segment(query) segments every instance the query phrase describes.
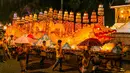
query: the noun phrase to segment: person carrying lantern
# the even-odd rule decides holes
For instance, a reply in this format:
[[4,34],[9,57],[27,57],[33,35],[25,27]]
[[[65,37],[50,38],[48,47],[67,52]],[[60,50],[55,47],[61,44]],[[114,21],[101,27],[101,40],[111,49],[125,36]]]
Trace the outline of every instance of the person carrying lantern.
[[60,40],[58,40],[58,44],[55,49],[56,49],[56,59],[57,59],[54,65],[52,70],[54,71],[55,69],[58,65],[59,64],[60,64],[59,71],[62,72],[63,72],[62,68],[62,64],[63,54],[61,43],[63,42]]

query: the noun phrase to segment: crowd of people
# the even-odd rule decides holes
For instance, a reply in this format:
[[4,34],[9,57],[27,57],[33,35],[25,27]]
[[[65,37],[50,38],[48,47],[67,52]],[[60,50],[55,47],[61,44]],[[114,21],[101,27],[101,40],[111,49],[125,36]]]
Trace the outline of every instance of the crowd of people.
[[[0,44],[0,62],[4,62],[9,59],[17,59],[17,61],[19,61],[21,68],[21,72],[24,73],[25,73],[28,66],[29,58],[29,53],[31,49],[30,45],[24,44],[22,44],[16,45],[13,40],[13,36],[10,36],[12,37],[8,40],[4,38],[5,39],[1,39]],[[87,50],[84,50],[81,61],[81,66],[79,68],[80,72],[83,73],[94,73],[98,68],[101,63],[100,55],[96,52],[93,56],[91,50],[91,45]],[[64,55],[62,47],[62,40],[58,40],[57,43],[57,45],[55,47],[56,57],[56,61],[52,69],[54,72],[55,70],[55,69],[60,63],[59,71],[62,72],[64,71],[62,67],[62,66]],[[122,58],[121,51],[122,53],[121,43],[117,43],[119,44],[116,44],[115,48],[118,49],[117,52],[114,52],[114,49],[112,50],[113,52],[114,53],[118,55],[119,55],[120,58],[116,59],[111,62],[112,66],[112,67],[116,66],[116,62],[119,61],[120,61],[120,66],[119,66],[121,69],[121,71],[124,71],[122,67]],[[47,51],[46,41],[43,41],[43,44],[40,49],[40,56],[41,60],[39,61],[40,65],[40,66],[44,66],[44,60],[46,59],[47,55],[46,53]]]

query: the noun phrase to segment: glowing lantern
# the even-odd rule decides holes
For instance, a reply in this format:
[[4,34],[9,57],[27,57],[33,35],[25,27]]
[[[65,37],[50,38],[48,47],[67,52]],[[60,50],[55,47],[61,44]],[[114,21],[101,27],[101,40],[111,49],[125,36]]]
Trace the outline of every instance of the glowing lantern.
[[37,21],[37,14],[34,14],[33,19],[35,21]]
[[68,18],[68,11],[65,11],[64,14],[64,20],[66,20],[67,22]]
[[58,14],[58,19],[61,20],[62,20],[62,10],[60,10]]
[[6,24],[3,28],[5,31],[7,28]]
[[88,13],[85,12],[83,16],[83,23],[89,23],[88,17]]
[[91,21],[92,23],[96,23],[97,22],[97,18],[96,13],[97,12],[93,11],[91,17]]
[[29,16],[25,16],[25,22],[27,23],[29,19]]
[[102,4],[100,4],[98,10],[98,15],[104,15],[104,9]]
[[79,23],[81,22],[81,13],[77,13],[76,16],[76,22]]
[[32,22],[33,20],[33,16],[31,15],[29,15],[29,17],[28,21]]
[[17,18],[17,13],[15,12],[13,16],[13,19],[16,20]]
[[43,18],[43,12],[39,12],[38,19],[42,20]]
[[47,17],[47,11],[45,9],[43,16],[44,19],[48,18]]
[[52,18],[53,14],[53,8],[49,8],[48,16]]
[[74,13],[71,11],[69,15],[69,21],[74,21]]
[[55,19],[57,19],[58,15],[58,11],[56,10],[54,10],[53,17]]
[[20,22],[20,17],[17,17],[17,24],[20,24],[21,20]]
[[24,24],[25,20],[24,16],[23,18],[22,16],[21,23]]

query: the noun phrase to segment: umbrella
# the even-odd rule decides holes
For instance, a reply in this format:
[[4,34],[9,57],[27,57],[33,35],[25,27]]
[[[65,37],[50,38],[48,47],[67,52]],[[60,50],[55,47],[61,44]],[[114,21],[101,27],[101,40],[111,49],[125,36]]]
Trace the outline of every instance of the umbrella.
[[100,41],[98,39],[94,38],[91,38],[87,39],[82,42],[77,45],[79,46],[101,46],[102,45]]
[[37,40],[34,40],[31,38],[25,36],[21,36],[21,37],[15,40],[15,43],[23,44],[24,43],[26,44],[33,43]]

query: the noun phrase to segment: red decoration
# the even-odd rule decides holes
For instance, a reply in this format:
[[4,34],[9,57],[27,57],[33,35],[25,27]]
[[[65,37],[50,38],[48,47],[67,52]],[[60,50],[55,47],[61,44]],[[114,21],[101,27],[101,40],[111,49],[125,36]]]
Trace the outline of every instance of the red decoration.
[[27,37],[34,39],[34,36],[31,34],[30,33]]

